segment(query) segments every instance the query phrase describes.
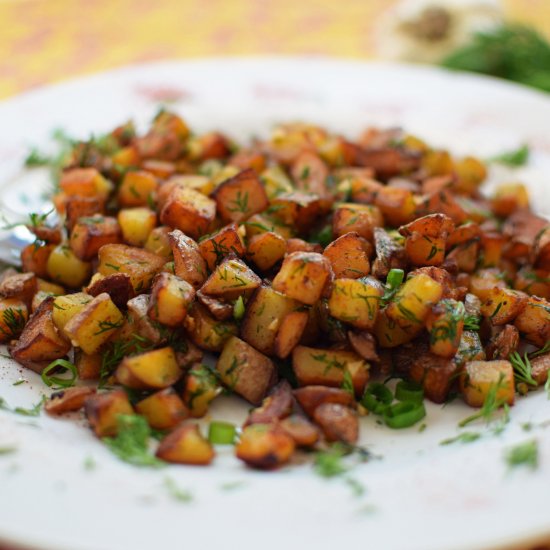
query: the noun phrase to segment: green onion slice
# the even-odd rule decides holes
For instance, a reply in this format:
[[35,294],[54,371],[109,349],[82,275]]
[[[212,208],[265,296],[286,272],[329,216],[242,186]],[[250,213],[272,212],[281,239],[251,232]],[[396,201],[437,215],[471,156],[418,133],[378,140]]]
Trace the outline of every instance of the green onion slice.
[[393,401],[392,391],[383,384],[378,382],[374,382],[369,385],[364,394],[361,403],[366,409],[376,414],[383,414],[386,409]]
[[395,288],[400,286],[403,281],[404,277],[404,270],[395,268],[389,271],[386,281],[386,285],[391,288]]
[[240,320],[244,317],[245,311],[245,307],[244,302],[242,296],[239,296],[234,305],[233,311],[233,315],[234,319],[238,321]]
[[[78,375],[77,367],[74,364],[67,360],[61,359],[57,359],[52,362],[42,371],[41,376],[44,383],[49,387],[55,386],[62,388],[67,388],[75,385]],[[58,370],[60,368],[64,370],[63,374],[70,374],[70,378],[49,374],[50,372]]]
[[409,401],[403,401],[387,407],[383,416],[385,422],[390,428],[397,429],[406,428],[412,426],[425,417],[426,411],[423,402],[417,403]]
[[403,380],[398,382],[396,386],[395,395],[396,399],[400,401],[409,401],[415,403],[422,403],[424,396],[424,392],[422,387],[418,384],[413,382],[408,382]]
[[213,444],[224,445],[230,445],[234,443],[236,436],[236,429],[235,425],[227,422],[219,421],[212,421],[209,426],[208,437],[209,441]]

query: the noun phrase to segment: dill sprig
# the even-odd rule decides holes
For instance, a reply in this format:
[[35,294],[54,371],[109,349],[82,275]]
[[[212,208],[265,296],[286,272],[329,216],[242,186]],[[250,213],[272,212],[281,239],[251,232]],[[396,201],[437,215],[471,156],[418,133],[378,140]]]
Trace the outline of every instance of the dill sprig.
[[504,454],[505,460],[509,467],[511,468],[519,466],[525,466],[533,470],[535,470],[538,466],[538,443],[536,439],[534,439],[516,445],[507,449]]
[[509,354],[509,360],[512,365],[514,372],[514,378],[516,382],[516,386],[519,384],[526,384],[535,387],[538,385],[532,374],[532,366],[526,352],[522,358],[517,351]]
[[489,161],[507,165],[510,166],[517,167],[525,165],[528,162],[530,153],[529,147],[525,144],[517,149],[511,151],[507,151],[494,156],[489,159]]
[[480,320],[478,316],[474,315],[466,315],[464,318],[464,330],[472,331],[476,331],[476,332],[480,330]]

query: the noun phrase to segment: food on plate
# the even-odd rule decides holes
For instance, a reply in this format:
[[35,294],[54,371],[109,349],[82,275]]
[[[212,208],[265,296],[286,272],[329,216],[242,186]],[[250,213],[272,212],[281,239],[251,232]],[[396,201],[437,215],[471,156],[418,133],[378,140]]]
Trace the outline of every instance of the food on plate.
[[[488,169],[475,157],[458,158],[400,130],[367,129],[355,142],[311,124],[279,125],[269,138],[240,147],[222,133],[192,134],[180,116],[161,110],[146,133],[139,136],[131,123],[116,129],[103,139],[74,144],[53,199],[58,222],[34,215],[31,226],[37,240],[21,252],[23,274],[10,269],[0,277],[0,333],[14,360],[40,374],[47,385],[57,387],[44,408],[55,416],[82,408],[93,432],[111,444],[138,414],[161,441],[146,463],[211,464],[219,444],[235,444],[235,455],[250,467],[272,469],[289,462],[302,449],[318,449],[334,442],[354,450],[360,437],[360,417],[371,413],[392,429],[412,427],[426,416],[424,398],[442,404],[458,391],[467,404],[488,413],[514,404],[515,398],[550,382],[550,224],[530,211],[526,189],[520,184],[504,184],[489,198],[480,191]],[[225,392],[253,406],[240,431],[223,419],[212,421],[207,438],[197,420],[208,416],[210,404]],[[394,393],[383,381],[388,377],[401,378]]]

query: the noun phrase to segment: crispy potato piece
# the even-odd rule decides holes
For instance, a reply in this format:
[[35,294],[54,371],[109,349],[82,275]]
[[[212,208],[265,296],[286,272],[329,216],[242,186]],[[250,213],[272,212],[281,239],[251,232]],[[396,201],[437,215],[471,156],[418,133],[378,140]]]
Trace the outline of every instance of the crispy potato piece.
[[543,230],[539,232],[535,240],[531,255],[533,267],[546,270],[550,270],[550,225]]
[[29,317],[29,312],[26,304],[17,298],[2,298],[0,301],[0,343],[6,343],[19,336],[24,329]]
[[172,385],[180,379],[183,373],[181,369],[177,363],[174,351],[171,347],[166,347],[131,356],[126,356],[119,365],[116,371],[116,378],[118,382],[128,387],[140,390],[163,389]]
[[196,289],[201,287],[207,277],[206,263],[200,252],[198,244],[179,230],[175,230],[168,234],[174,257],[175,270],[175,274],[179,277],[193,285]]
[[160,220],[162,224],[180,230],[193,238],[197,238],[207,233],[216,215],[216,202],[199,192],[189,188],[184,188],[176,187],[170,194],[160,213]]
[[273,424],[291,414],[294,402],[291,385],[286,380],[282,380],[272,389],[270,393],[263,401],[260,407],[252,410],[249,414],[244,424],[244,427],[253,424]]
[[294,440],[294,442],[297,447],[312,447],[319,440],[319,431],[315,425],[302,416],[293,415],[280,421],[278,425],[285,432]]
[[463,303],[450,299],[445,299],[432,306],[426,320],[426,327],[430,336],[430,350],[433,354],[444,357],[453,357],[456,353],[459,347],[463,331],[465,310]]
[[332,278],[332,269],[330,263],[325,257],[318,253],[298,252],[294,252],[286,257],[279,272],[273,280],[273,289],[278,291],[305,304],[312,305],[316,303],[320,298],[327,284]]
[[513,405],[515,396],[514,375],[512,366],[509,361],[499,360],[494,361],[473,361],[466,363],[463,374],[460,378],[460,388],[466,403],[473,407],[482,407],[492,386],[497,386],[496,399],[504,401],[509,405]]
[[323,248],[320,244],[316,243],[311,243],[299,238],[289,238],[286,242],[287,246],[286,255],[289,255],[294,252],[310,252],[321,253],[323,252]]
[[185,318],[184,323],[186,329],[189,336],[194,343],[202,349],[212,351],[221,351],[226,341],[233,335],[238,335],[238,328],[236,324],[230,320],[222,321],[215,319],[202,304],[195,302]]
[[539,347],[543,347],[550,338],[550,302],[532,295],[528,300],[524,309],[515,319],[514,323],[517,329],[523,334],[527,341]]
[[116,219],[112,217],[107,217],[97,214],[91,217],[87,217],[79,218],[72,228],[69,244],[74,254],[82,261],[90,261],[96,256],[99,250],[103,245],[120,243],[122,239],[121,229]]
[[352,409],[337,403],[323,403],[316,408],[313,415],[313,419],[323,432],[327,441],[341,441],[345,443],[353,445],[357,442],[359,434],[359,422],[357,413]]
[[[456,196],[447,189],[443,189],[429,194],[416,208],[416,215],[423,216],[435,212],[441,213],[449,217],[458,225],[464,223],[469,217],[473,220],[473,213],[468,214],[464,207],[464,203],[457,200]],[[485,218],[481,217],[481,220]]]
[[121,334],[127,328],[133,333],[135,332],[152,343],[156,345],[163,341],[159,327],[155,325],[151,319],[147,314],[150,302],[150,295],[140,295],[128,301],[128,322],[121,330]]
[[[506,360],[509,358],[510,354],[517,350],[520,341],[519,332],[513,325],[505,325],[500,332],[493,337],[486,347],[486,356],[488,360],[493,360],[502,359]],[[481,359],[485,359],[482,356]]]
[[539,269],[535,270],[528,267],[524,267],[517,271],[514,281],[514,288],[527,293],[531,295],[535,295],[550,301],[550,272]]
[[294,373],[300,386],[321,385],[340,387],[344,381],[345,373],[349,373],[356,394],[361,395],[369,377],[369,365],[359,356],[353,352],[344,350],[331,350],[308,347],[300,345],[295,347],[292,353],[292,364]]
[[500,265],[500,263],[504,246],[507,243],[508,239],[500,233],[495,231],[482,232],[481,238],[482,254],[480,257],[480,263],[481,267],[492,267]]
[[373,329],[378,313],[382,293],[379,288],[368,284],[361,280],[341,278],[334,281],[328,303],[330,314],[335,318],[345,322],[359,329]]
[[423,325],[414,324],[410,324],[403,328],[393,319],[387,315],[387,307],[379,311],[374,328],[374,334],[380,347],[385,348],[393,348],[410,341],[421,331]]
[[142,247],[146,242],[150,234],[157,224],[157,216],[155,212],[148,208],[144,207],[136,207],[134,208],[127,208],[123,209],[118,212],[118,221],[122,234],[122,238],[125,243],[131,246]]
[[33,273],[14,273],[16,274],[5,276],[0,280],[0,296],[7,298],[13,298],[22,301],[28,305],[32,302],[32,298],[38,289],[37,276]]
[[10,355],[19,363],[39,373],[52,361],[63,357],[71,350],[70,342],[63,337],[57,330],[52,320],[53,296],[44,300],[30,318],[16,343],[9,348]]
[[379,357],[376,350],[376,341],[373,335],[367,331],[350,331],[347,332],[348,340],[353,350],[367,361],[376,363],[380,361]]
[[207,295],[216,296],[229,300],[237,299],[240,296],[250,294],[252,290],[260,286],[261,280],[244,262],[233,255],[231,255],[224,259],[206,281],[201,288],[201,292]]
[[65,224],[69,232],[71,232],[78,219],[84,217],[91,217],[97,214],[103,214],[104,210],[105,198],[100,196],[87,197],[81,196],[68,196],[65,200]]
[[[375,198],[375,205],[381,213],[386,224],[393,227],[397,227],[408,223],[414,219],[416,209],[416,205],[413,194],[410,190],[393,187],[389,187],[385,186],[380,189]],[[380,227],[385,224],[379,224]]]
[[111,193],[113,186],[111,182],[107,180],[94,168],[72,168],[62,173],[59,186],[62,192],[69,196],[76,195],[86,197],[91,197],[98,196],[105,198]]
[[76,293],[55,297],[53,303],[52,320],[57,328],[66,338],[70,339],[70,337],[65,331],[65,327],[69,321],[89,303],[93,300],[93,297],[83,292]]
[[456,363],[452,358],[442,357],[429,352],[425,352],[412,348],[413,358],[408,375],[411,380],[422,385],[426,398],[436,403],[444,403],[448,396],[457,372],[458,367]]
[[172,327],[179,326],[187,314],[187,311],[195,296],[195,291],[192,285],[174,275],[166,273],[161,273],[156,276],[152,286],[151,297],[148,308],[148,314],[150,318],[164,325]]
[[98,274],[94,276],[85,290],[87,294],[95,297],[103,293],[107,293],[115,304],[119,309],[126,308],[128,301],[135,297],[135,292],[132,286],[130,276],[125,273],[115,273],[105,276]]
[[238,226],[234,223],[224,227],[216,233],[201,240],[199,244],[199,249],[201,254],[205,260],[209,269],[214,270],[215,266],[220,263],[230,254],[240,257],[244,256],[245,250],[244,244],[238,230]]
[[195,418],[203,417],[207,413],[210,403],[223,391],[218,382],[214,372],[204,365],[197,364],[190,369],[186,378],[183,394],[183,400],[191,416]]
[[253,424],[244,429],[235,450],[237,458],[245,462],[248,466],[261,469],[274,469],[286,463],[291,457],[295,449],[295,445],[294,441],[286,432],[274,425],[266,424]]
[[232,336],[226,342],[216,365],[222,383],[254,405],[260,404],[262,400],[276,379],[276,367],[270,359],[239,338]]
[[264,188],[256,173],[251,169],[247,169],[220,184],[212,195],[216,202],[218,214],[225,223],[235,222],[240,223],[244,221],[254,214],[259,213],[266,209],[268,205],[268,199]]
[[374,228],[374,239],[376,255],[372,268],[373,275],[379,279],[385,279],[391,269],[406,269],[408,262],[404,248],[382,228]]
[[340,237],[351,232],[372,242],[375,227],[383,227],[383,218],[379,209],[375,206],[362,204],[346,203],[342,203],[334,211],[332,227],[334,237]]
[[[296,191],[283,193],[272,199],[270,209],[273,210],[273,217],[289,227],[294,228],[299,231],[304,231],[311,227],[315,220],[329,209],[330,205],[327,206],[317,195]],[[280,232],[279,226],[276,226],[275,231]]]
[[124,390],[120,389],[105,393],[98,393],[91,396],[87,397],[84,404],[86,416],[92,429],[99,438],[116,436],[118,431],[118,416],[123,415],[133,415],[134,411]]
[[370,264],[368,254],[372,248],[369,242],[362,238],[355,232],[348,232],[330,243],[325,249],[323,255],[330,261],[335,279],[342,278],[356,279],[368,275],[370,271]]
[[76,313],[64,326],[63,332],[69,337],[74,346],[79,346],[85,353],[92,354],[96,352],[104,343],[108,341],[117,330],[122,327],[124,317],[120,311],[114,304],[107,293],[103,293],[96,297]]
[[273,345],[273,353],[278,357],[284,359],[289,356],[295,346],[299,343],[306,328],[309,318],[309,313],[306,311],[292,311],[283,318],[277,331]]
[[37,310],[40,304],[45,299],[50,296],[56,296],[50,292],[44,291],[39,290],[34,296],[31,305],[31,311],[33,312]]
[[269,270],[283,258],[287,250],[287,241],[280,235],[271,231],[252,236],[248,243],[246,255],[260,270],[265,271]]
[[327,196],[328,192],[326,181],[329,174],[327,166],[319,156],[311,151],[305,150],[293,162],[290,172],[298,190],[316,194],[321,197]]
[[209,441],[203,437],[197,424],[184,424],[177,428],[162,439],[156,453],[157,457],[167,462],[183,464],[200,465],[209,465],[215,456],[215,452]]
[[547,353],[536,357],[530,360],[532,369],[531,373],[533,377],[539,386],[545,384],[548,378],[550,370],[550,353]]
[[124,176],[118,190],[118,200],[121,206],[125,207],[140,206],[146,206],[149,202],[156,191],[158,186],[158,180],[152,173],[141,170],[136,171],[128,171]]
[[206,307],[208,311],[215,319],[223,321],[233,318],[234,306],[231,302],[228,303],[211,296],[207,296],[199,290],[196,293],[196,297],[199,302]]
[[523,184],[517,183],[511,183],[507,184],[500,184],[496,189],[491,199],[491,209],[498,217],[508,217],[517,210],[524,209],[529,207],[529,198],[527,189]]
[[489,290],[487,294],[488,296],[481,307],[481,314],[485,317],[489,318],[490,322],[494,325],[503,325],[512,322],[523,310],[526,306],[528,300],[528,296],[522,292],[517,291],[505,288],[500,288],[496,287]]
[[49,256],[56,246],[52,244],[45,244],[33,243],[24,247],[21,252],[21,263],[23,272],[31,272],[40,277],[48,277],[47,263]]
[[461,339],[457,353],[455,357],[455,361],[460,364],[464,364],[465,362],[477,360],[484,360],[486,357],[481,341],[480,337],[478,332],[464,330]]
[[165,262],[164,258],[143,249],[129,246],[122,244],[110,244],[102,247],[99,251],[99,259],[98,272],[105,276],[115,273],[125,273],[130,276],[131,282],[133,287],[136,292],[144,291],[149,287],[153,278],[162,268]]
[[172,257],[172,251],[169,238],[170,228],[166,226],[159,226],[161,227],[156,227],[150,232],[144,245],[145,249],[167,259]]
[[352,406],[354,402],[354,396],[349,392],[339,388],[328,387],[321,385],[307,385],[307,386],[293,390],[293,393],[298,403],[307,415],[311,418],[319,405],[327,403],[337,403],[346,406]]
[[75,350],[74,362],[78,372],[78,376],[80,380],[96,380],[100,379],[103,356],[99,353],[90,355],[86,354],[80,350]]
[[189,412],[176,392],[171,388],[167,388],[154,393],[137,403],[135,407],[137,413],[145,417],[149,425],[154,429],[162,430],[171,429],[177,426],[183,420],[189,417]]
[[71,288],[76,288],[80,287],[89,279],[91,272],[91,264],[80,260],[67,244],[60,244],[53,249],[48,257],[47,266],[47,271],[50,279],[64,286]]
[[49,400],[45,403],[44,408],[46,412],[52,415],[58,415],[79,410],[84,406],[85,400],[96,392],[96,389],[91,387],[73,387],[51,393]]

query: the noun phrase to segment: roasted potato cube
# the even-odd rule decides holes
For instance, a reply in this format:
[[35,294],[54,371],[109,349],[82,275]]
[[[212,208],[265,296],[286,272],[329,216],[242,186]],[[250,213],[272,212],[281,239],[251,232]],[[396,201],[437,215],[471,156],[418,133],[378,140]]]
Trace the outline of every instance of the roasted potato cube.
[[319,426],[323,432],[327,441],[340,441],[352,445],[357,442],[359,434],[359,422],[357,412],[350,408],[337,403],[323,403],[316,408],[313,415],[313,419]]
[[544,299],[532,295],[528,300],[524,309],[516,318],[514,323],[517,329],[523,334],[527,341],[539,347],[544,346],[550,338],[550,303]]
[[160,213],[160,219],[161,223],[180,230],[193,238],[197,238],[207,233],[216,215],[216,202],[199,192],[189,188],[185,188],[175,187],[168,198]]
[[502,184],[497,187],[491,199],[491,209],[497,216],[504,217],[508,217],[515,211],[521,209],[528,208],[529,204],[529,198],[527,190],[523,184],[517,183],[510,184]]
[[70,233],[80,217],[90,217],[95,215],[104,213],[105,198],[100,196],[88,197],[75,195],[77,196],[68,196],[65,200],[65,225]]
[[372,242],[374,232],[374,228],[384,226],[384,221],[382,215],[376,206],[350,203],[343,203],[338,206],[334,212],[332,228],[334,237],[340,237],[351,232]]
[[199,244],[199,250],[206,262],[209,269],[214,270],[215,266],[220,263],[230,254],[240,257],[244,256],[245,250],[244,244],[240,235],[236,224],[230,224],[216,233],[201,240]]
[[38,289],[38,281],[36,275],[33,273],[17,273],[9,274],[7,270],[3,275],[0,281],[0,296],[7,298],[15,298],[29,305],[32,301],[34,295]]
[[[517,350],[520,341],[519,332],[513,325],[505,325],[500,332],[492,337],[486,347],[486,358],[489,360],[504,359],[508,359],[510,355]],[[484,357],[480,357],[480,359],[484,359]]]
[[503,325],[512,322],[523,310],[526,306],[528,300],[528,296],[522,292],[517,291],[505,288],[493,288],[488,291],[488,296],[481,308],[481,313],[484,317],[488,317],[490,321],[493,325]]
[[455,187],[460,193],[465,194],[472,195],[486,178],[487,174],[487,170],[484,164],[478,159],[472,156],[468,156],[454,161],[454,168],[456,175],[456,180]]
[[84,404],[86,416],[92,429],[99,438],[116,436],[118,431],[118,417],[121,415],[130,415],[134,414],[133,409],[124,390],[120,389],[105,393],[94,394],[86,399]]
[[406,281],[397,292],[392,302],[387,306],[386,311],[387,316],[392,319],[402,328],[422,326],[430,311],[431,307],[439,301],[442,295],[443,289],[441,284],[424,273],[419,274],[409,278]]
[[369,242],[362,238],[355,232],[348,232],[330,243],[324,250],[323,255],[330,261],[335,279],[342,278],[356,279],[368,275],[370,271],[370,264],[368,254],[372,247]]
[[430,336],[430,351],[436,355],[444,357],[453,357],[456,353],[459,347],[463,331],[465,311],[464,304],[451,299],[444,299],[432,307],[426,319],[426,327]]
[[82,261],[90,261],[96,256],[99,250],[103,245],[121,243],[121,229],[116,219],[111,217],[105,217],[101,215],[95,215],[90,217],[79,218],[71,231],[69,244],[75,255]]
[[252,236],[248,243],[247,252],[247,258],[253,261],[260,270],[265,271],[269,270],[283,258],[287,249],[287,242],[281,235],[271,231]]
[[121,206],[125,207],[140,206],[144,206],[148,205],[158,186],[157,178],[151,172],[141,171],[129,171],[125,174],[118,191],[118,200]]
[[197,418],[203,417],[207,412],[209,406],[213,399],[221,393],[222,389],[217,380],[216,375],[207,367],[201,364],[192,366],[187,375],[183,395],[183,400],[192,417]]
[[0,342],[4,343],[8,342],[17,337],[21,334],[29,317],[29,312],[25,303],[16,298],[2,298],[0,301]]
[[340,387],[343,383],[347,372],[351,378],[354,389],[357,395],[361,395],[369,377],[369,365],[360,357],[352,351],[319,349],[300,345],[295,347],[292,353],[292,367],[297,380],[300,386],[321,385]]
[[462,364],[469,361],[481,360],[485,360],[485,352],[478,332],[465,330],[462,335],[458,350],[455,358],[456,362]]
[[414,358],[410,367],[409,376],[412,381],[422,385],[426,398],[436,403],[444,403],[448,396],[451,388],[456,377],[458,367],[456,363],[452,358],[442,357],[429,352],[423,352],[417,349],[413,348],[411,352]]
[[206,263],[200,252],[198,244],[192,239],[188,237],[179,230],[175,230],[168,234],[174,257],[175,274],[179,277],[193,285],[197,289],[201,287],[207,277]]
[[80,350],[75,350],[75,356],[74,360],[78,373],[79,380],[99,380],[101,373],[101,369],[103,362],[103,356],[98,353],[90,355],[84,353]]
[[373,329],[378,313],[381,296],[382,294],[378,288],[367,284],[361,280],[340,278],[335,280],[332,287],[332,291],[328,301],[328,305],[330,313],[333,317],[360,329]]
[[327,196],[328,192],[326,181],[329,173],[326,165],[318,155],[310,151],[304,151],[295,159],[291,168],[291,174],[297,189],[307,192],[314,193],[321,197]]
[[294,348],[301,340],[309,320],[309,313],[306,311],[292,311],[282,319],[273,344],[273,351],[276,356],[283,359],[289,356]]
[[373,335],[367,331],[348,331],[347,335],[350,344],[353,350],[367,361],[377,363],[381,360],[376,349],[376,341]]
[[311,447],[319,440],[319,431],[315,425],[302,416],[293,415],[279,422],[278,426],[293,439],[297,447]]
[[123,336],[127,331],[132,334],[136,333],[151,343],[156,345],[165,340],[161,334],[160,327],[153,322],[147,313],[149,308],[150,300],[150,295],[140,295],[128,301],[128,319],[125,325],[121,328],[119,336]]
[[379,311],[374,328],[374,332],[379,346],[383,348],[393,348],[410,341],[419,333],[423,326],[416,324],[409,324],[406,328],[402,328],[396,321],[387,315],[387,308]]
[[264,188],[256,173],[251,169],[247,169],[220,184],[212,195],[215,199],[218,212],[222,220],[226,223],[234,222],[239,223],[244,221],[254,214],[264,211],[268,205],[268,199]]
[[549,375],[550,369],[550,353],[546,353],[530,360],[532,369],[531,373],[538,385],[542,385],[546,383]]
[[312,305],[319,301],[326,286],[330,281],[332,277],[332,269],[330,263],[325,257],[318,253],[300,252],[294,252],[286,257],[280,270],[273,280],[273,289],[278,291],[305,304]]
[[268,424],[275,423],[291,414],[294,402],[291,386],[285,379],[277,384],[263,401],[261,406],[251,411],[245,422],[244,426],[252,424]]
[[502,273],[497,268],[488,268],[484,269],[481,269],[472,274],[469,283],[469,292],[477,296],[482,302],[486,302],[489,298],[493,289],[499,288],[502,289],[507,287],[507,286]]
[[514,282],[514,288],[527,293],[531,295],[535,295],[550,301],[550,271],[529,269],[527,266],[517,271]]
[[172,251],[168,235],[171,229],[165,226],[161,226],[155,228],[150,232],[144,245],[145,249],[165,258],[172,258]]
[[47,263],[50,254],[56,246],[52,244],[42,244],[35,242],[24,247],[21,252],[21,261],[23,272],[31,272],[40,277],[48,277]]
[[164,325],[174,327],[180,325],[187,313],[187,311],[195,296],[195,291],[192,285],[174,275],[166,273],[160,273],[154,280],[151,293],[151,298],[148,309],[148,314],[150,318]]
[[274,230],[285,236],[281,231],[286,226],[292,232],[294,227],[298,231],[306,231],[318,217],[324,213],[327,209],[318,196],[313,194],[305,193],[298,191],[294,191],[289,193],[284,193],[279,195],[271,201],[270,209],[273,210],[273,216],[274,220],[280,220],[284,227],[276,226]]
[[509,405],[513,405],[515,396],[514,375],[513,368],[509,361],[499,360],[494,361],[473,361],[466,363],[463,374],[460,379],[460,386],[464,399],[469,406],[476,407],[482,407],[491,388],[496,386],[496,400],[505,403]]
[[169,387],[178,381],[181,377],[183,373],[181,369],[177,363],[174,351],[171,347],[165,347],[132,356],[126,356],[119,365],[116,371],[116,377],[119,383],[130,388],[141,390],[162,389]]
[[130,276],[125,273],[114,273],[107,276],[103,276],[98,273],[92,277],[90,283],[86,289],[86,293],[94,297],[103,293],[107,293],[116,306],[123,309],[127,307],[127,302],[135,296],[135,292],[132,286]]
[[261,280],[243,261],[234,256],[229,256],[218,266],[206,281],[201,288],[201,292],[207,295],[218,296],[227,300],[233,300],[241,296],[249,293],[260,286]]
[[258,406],[276,379],[276,368],[270,359],[239,338],[233,336],[227,340],[215,367],[223,384],[253,404]]
[[63,331],[70,339],[74,346],[78,346],[86,353],[91,354],[96,352],[123,324],[124,317],[120,311],[113,303],[108,294],[104,293],[96,297],[88,303],[69,320],[65,325]]
[[177,426],[183,420],[189,417],[189,412],[183,403],[181,399],[172,388],[167,388],[154,393],[137,403],[135,407],[137,413],[145,417],[149,425],[154,429],[162,430],[171,429]]
[[481,267],[492,267],[500,265],[503,249],[508,240],[508,238],[499,232],[494,231],[492,232],[484,232],[481,236],[482,255],[479,257]]
[[[408,223],[414,219],[416,209],[416,205],[413,193],[409,190],[393,187],[383,186],[376,195],[375,204],[381,213],[386,224],[395,228]],[[385,224],[379,224],[380,227]]]
[[373,275],[380,279],[385,279],[391,269],[406,269],[408,262],[403,246],[386,231],[382,228],[375,228],[374,233],[374,241],[376,254],[376,258],[373,264],[372,269]]
[[197,424],[185,424],[177,428],[162,439],[156,453],[157,457],[167,462],[183,464],[198,465],[208,465],[213,460],[215,453],[213,448],[209,441],[203,437]]
[[79,410],[84,406],[85,400],[96,392],[95,388],[89,387],[72,387],[63,390],[57,391],[51,394],[49,400],[45,403],[44,408],[46,412],[52,415],[58,415]]
[[346,406],[352,406],[354,401],[354,396],[349,392],[342,389],[318,385],[310,385],[296,389],[293,392],[297,401],[306,414],[311,418],[319,405],[329,403],[337,403]]
[[238,328],[236,324],[230,320],[222,321],[215,319],[202,304],[195,302],[185,318],[184,323],[187,332],[194,343],[202,349],[213,351],[221,351],[226,341],[233,335],[238,334]]
[[19,363],[40,373],[51,361],[65,356],[71,348],[70,342],[59,334],[52,320],[53,298],[49,297],[44,300],[30,318],[16,343],[9,348],[10,355]]
[[531,256],[532,256],[533,264],[534,267],[546,270],[550,270],[550,226],[549,226],[537,234]]
[[70,338],[68,334],[64,330],[67,323],[89,303],[93,300],[93,297],[83,292],[77,292],[79,293],[70,294],[63,296],[58,296],[54,298],[53,305],[52,318],[54,323],[57,328],[65,337]]
[[149,287],[153,278],[162,268],[165,262],[165,259],[146,250],[129,246],[122,244],[110,244],[102,247],[99,252],[99,259],[98,272],[105,276],[115,273],[125,273],[129,275],[133,287],[136,292],[144,291]]
[[276,426],[268,424],[254,424],[245,428],[236,447],[236,456],[250,466],[254,468],[265,469],[274,469],[286,463],[291,457],[295,449],[294,440],[284,431]]
[[50,253],[47,263],[47,271],[50,279],[65,286],[72,288],[76,288],[80,287],[89,279],[91,272],[91,264],[80,260],[74,253],[70,247],[64,244],[60,244]]
[[217,320],[227,320],[233,318],[235,304],[229,302],[225,302],[219,299],[204,294],[199,290],[196,294],[197,300],[206,307],[209,313]]
[[157,221],[156,213],[148,208],[142,207],[128,208],[123,209],[118,212],[118,221],[124,242],[131,246],[141,247],[144,245],[153,229],[155,228]]
[[62,192],[69,196],[74,195],[89,197],[100,196],[105,198],[111,193],[113,186],[111,182],[107,180],[94,168],[73,168],[63,172],[60,181],[60,188]]

